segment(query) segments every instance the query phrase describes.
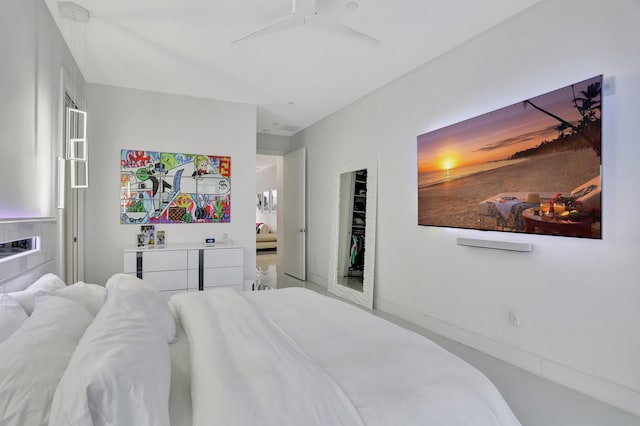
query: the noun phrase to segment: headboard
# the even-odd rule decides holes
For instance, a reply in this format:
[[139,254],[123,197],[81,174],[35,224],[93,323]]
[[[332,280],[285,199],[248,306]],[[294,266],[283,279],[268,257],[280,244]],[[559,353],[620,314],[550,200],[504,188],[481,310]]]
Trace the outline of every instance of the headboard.
[[51,272],[55,273],[56,243],[56,218],[37,218],[35,219],[0,219],[0,244],[22,240],[31,240],[28,249],[9,253],[5,250],[0,258],[0,293],[5,293],[22,290],[27,287],[45,273]]

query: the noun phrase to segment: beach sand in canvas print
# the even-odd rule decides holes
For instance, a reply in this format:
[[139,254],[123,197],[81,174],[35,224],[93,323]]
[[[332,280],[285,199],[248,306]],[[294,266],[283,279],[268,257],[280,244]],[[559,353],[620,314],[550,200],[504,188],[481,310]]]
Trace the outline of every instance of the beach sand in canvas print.
[[[515,205],[512,211],[503,210],[505,217],[501,217],[496,205],[492,205],[489,214],[478,207],[484,201],[491,200],[488,204],[506,201],[491,198],[503,193],[538,194],[560,194],[564,197],[571,196],[571,191],[594,179],[598,180],[596,208],[600,216],[601,129],[600,90],[602,76],[593,78],[457,124],[418,136],[418,221],[419,225],[525,232],[522,217],[524,210],[534,204],[524,205],[525,200],[506,200]],[[598,226],[591,234],[578,236],[601,238]],[[558,236],[572,226],[566,221],[567,226],[560,226],[561,232],[549,231]],[[576,222],[589,220],[585,210]],[[519,217],[517,222],[506,220],[509,215]],[[548,232],[549,226],[541,226],[542,233]],[[576,236],[568,230],[567,236]]]
[[560,192],[566,195],[573,189],[600,174],[600,160],[592,150],[581,150],[537,156],[517,164],[511,165],[421,188],[418,193],[419,201],[419,223],[423,224],[428,222],[434,226],[441,226],[495,230],[498,225],[492,218],[480,218],[478,208],[480,202],[502,192]]

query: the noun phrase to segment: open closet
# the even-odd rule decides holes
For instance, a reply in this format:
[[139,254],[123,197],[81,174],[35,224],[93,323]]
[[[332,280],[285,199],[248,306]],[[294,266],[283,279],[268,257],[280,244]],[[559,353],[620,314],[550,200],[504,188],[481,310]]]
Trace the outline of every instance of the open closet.
[[346,232],[341,233],[343,241],[341,243],[343,247],[340,263],[343,278],[348,286],[361,286],[364,270],[365,248],[366,214],[367,192],[367,170],[363,169],[341,175],[343,180],[341,187],[347,190],[343,192],[344,199],[342,203],[343,211],[345,215],[342,223],[346,224]]

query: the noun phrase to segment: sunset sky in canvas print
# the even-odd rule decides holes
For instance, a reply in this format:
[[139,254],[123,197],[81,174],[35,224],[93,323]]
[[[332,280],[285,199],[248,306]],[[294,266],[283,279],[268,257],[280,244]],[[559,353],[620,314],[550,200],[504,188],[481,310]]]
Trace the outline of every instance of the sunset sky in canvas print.
[[[420,173],[454,169],[488,162],[508,159],[511,154],[537,145],[544,140],[551,140],[558,136],[558,121],[528,105],[525,109],[520,101],[519,103],[418,136],[418,172]],[[581,118],[572,101],[574,90],[576,94],[586,89],[588,85],[601,80],[600,76],[574,84],[573,92],[570,86],[530,99],[536,105],[572,123],[578,122]]]

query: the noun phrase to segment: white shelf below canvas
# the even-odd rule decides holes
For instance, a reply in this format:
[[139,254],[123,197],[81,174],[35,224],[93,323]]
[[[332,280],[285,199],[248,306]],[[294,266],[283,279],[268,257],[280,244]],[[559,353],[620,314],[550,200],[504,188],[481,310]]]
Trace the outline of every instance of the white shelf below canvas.
[[531,252],[533,248],[532,244],[528,243],[507,241],[489,240],[484,239],[464,238],[459,237],[457,240],[457,245],[473,247],[486,248],[504,250],[522,252]]

